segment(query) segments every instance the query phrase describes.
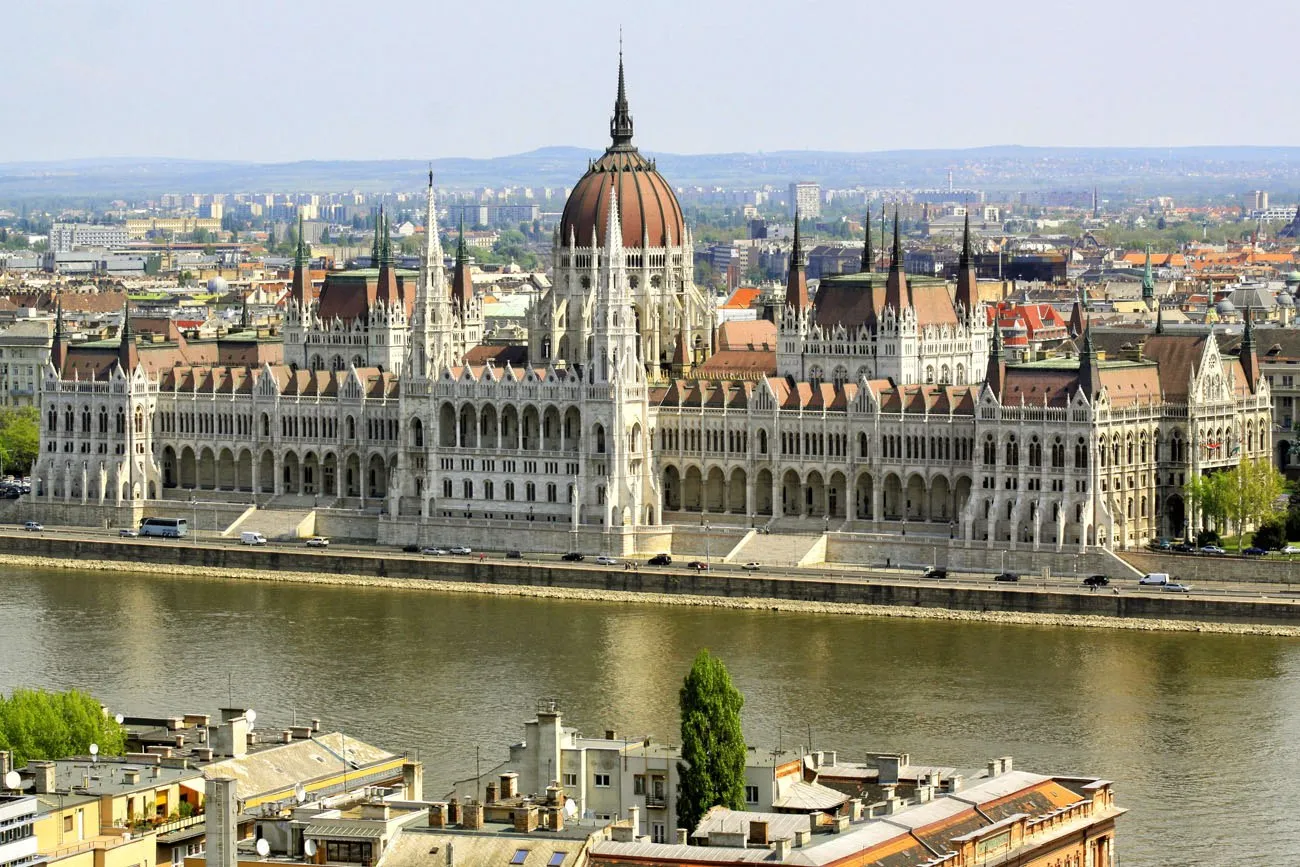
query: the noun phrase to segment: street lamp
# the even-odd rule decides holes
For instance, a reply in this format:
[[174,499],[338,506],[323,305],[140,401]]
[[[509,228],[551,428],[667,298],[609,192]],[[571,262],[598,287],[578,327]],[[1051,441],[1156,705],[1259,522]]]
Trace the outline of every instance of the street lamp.
[[193,544],[197,546],[199,538],[199,532],[197,516],[198,511],[197,508],[197,498],[191,497],[190,504],[192,508],[193,516],[193,525],[191,529],[193,541]]
[[710,546],[710,523],[705,522],[706,564],[706,572],[710,564],[710,557],[711,553]]
[[902,516],[902,526],[901,535],[905,537],[906,533],[908,514],[910,510],[910,499],[905,499],[905,505]]

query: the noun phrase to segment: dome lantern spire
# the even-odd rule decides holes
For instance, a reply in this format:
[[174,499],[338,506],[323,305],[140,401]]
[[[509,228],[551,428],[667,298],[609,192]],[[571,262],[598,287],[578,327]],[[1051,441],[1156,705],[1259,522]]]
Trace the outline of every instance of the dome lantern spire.
[[629,110],[626,94],[622,50],[622,37],[620,31],[620,41],[617,92],[614,113],[610,123],[610,131],[613,148],[630,149],[633,135],[633,122]]

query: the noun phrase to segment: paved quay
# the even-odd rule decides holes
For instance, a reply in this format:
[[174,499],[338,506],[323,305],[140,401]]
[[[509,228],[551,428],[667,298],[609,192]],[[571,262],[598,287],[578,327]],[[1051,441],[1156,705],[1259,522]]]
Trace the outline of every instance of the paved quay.
[[925,583],[911,576],[829,575],[815,569],[772,575],[622,567],[485,557],[432,557],[371,549],[318,551],[300,548],[98,538],[67,533],[26,534],[2,532],[0,550],[6,563],[37,568],[73,569],[93,574],[126,571],[187,577],[403,588],[412,590],[603,601],[619,601],[738,609],[818,612],[845,615],[979,621],[998,623],[1162,631],[1187,631],[1300,636],[1300,600],[1242,592],[1191,596],[1138,591],[1128,581],[1120,592],[1087,592],[1076,586],[997,585],[979,577]]

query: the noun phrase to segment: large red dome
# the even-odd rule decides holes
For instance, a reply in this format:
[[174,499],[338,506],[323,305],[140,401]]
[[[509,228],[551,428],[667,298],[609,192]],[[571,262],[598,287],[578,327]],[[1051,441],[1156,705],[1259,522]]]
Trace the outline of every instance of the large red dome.
[[565,205],[560,226],[560,244],[568,245],[572,237],[580,247],[590,245],[594,228],[599,247],[605,244],[611,188],[616,186],[624,246],[640,248],[646,242],[651,248],[683,244],[684,220],[680,205],[672,189],[657,171],[653,163],[642,156],[632,144],[632,120],[626,100],[622,62],[620,55],[618,92],[610,128],[612,143],[603,156],[593,164],[575,186]]

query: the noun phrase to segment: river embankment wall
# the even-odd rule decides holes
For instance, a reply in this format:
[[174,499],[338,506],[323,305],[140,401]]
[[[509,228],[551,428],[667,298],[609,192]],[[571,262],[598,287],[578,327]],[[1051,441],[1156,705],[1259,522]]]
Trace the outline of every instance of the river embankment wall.
[[699,573],[675,570],[599,568],[554,563],[483,561],[471,558],[434,558],[411,555],[296,550],[235,546],[210,546],[159,540],[80,540],[41,536],[0,536],[0,553],[24,560],[46,560],[73,568],[93,568],[88,564],[111,563],[135,571],[221,575],[224,571],[234,577],[274,576],[281,580],[330,576],[453,584],[460,588],[576,591],[594,599],[618,599],[627,594],[650,598],[689,597],[760,602],[863,607],[875,610],[902,609],[1105,619],[1300,626],[1300,601],[1243,597],[1235,598],[1102,592],[1086,593],[1026,585],[977,587],[940,583],[906,583],[824,575],[810,570],[807,575]]

